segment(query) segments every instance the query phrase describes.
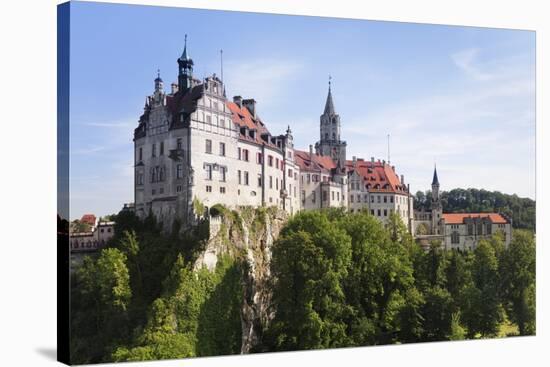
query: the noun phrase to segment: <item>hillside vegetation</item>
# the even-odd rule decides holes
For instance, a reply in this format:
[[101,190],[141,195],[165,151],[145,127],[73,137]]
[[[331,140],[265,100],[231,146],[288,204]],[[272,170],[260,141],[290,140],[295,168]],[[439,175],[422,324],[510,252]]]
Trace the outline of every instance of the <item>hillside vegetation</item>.
[[[328,348],[517,335],[535,334],[535,244],[532,231],[514,230],[510,247],[505,249],[499,232],[472,252],[442,251],[435,242],[427,253],[418,247],[398,217],[393,216],[386,227],[366,212],[352,214],[337,210],[301,212],[285,223],[264,208],[233,211],[219,207],[216,214],[224,218],[215,237],[209,239],[207,222],[182,234],[177,225],[171,235],[161,233],[152,217],[143,222],[127,212],[119,214],[112,243],[94,258],[87,258],[72,278],[72,363],[143,360],[273,351]],[[201,259],[211,258],[213,253],[218,259],[210,268],[201,265]],[[254,334],[245,349],[245,335]]]
[[[536,222],[536,202],[529,198],[521,198],[516,195],[504,194],[500,192],[475,189],[474,188],[466,189],[457,188],[449,191],[443,191],[440,195],[444,213],[479,212],[500,212],[505,214],[512,218],[512,224],[514,228],[527,229],[535,232]],[[422,192],[418,191],[414,198],[414,208],[419,210],[422,209],[429,210],[431,198],[431,191]]]

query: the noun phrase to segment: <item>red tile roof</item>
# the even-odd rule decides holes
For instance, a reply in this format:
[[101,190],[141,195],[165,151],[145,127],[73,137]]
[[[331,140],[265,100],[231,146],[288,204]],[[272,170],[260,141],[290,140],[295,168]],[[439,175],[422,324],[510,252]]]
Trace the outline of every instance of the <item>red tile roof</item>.
[[441,215],[446,224],[462,224],[466,218],[489,218],[492,223],[499,224],[505,224],[509,222],[504,216],[498,213],[446,213]]
[[351,172],[355,171],[362,177],[369,192],[382,192],[407,193],[407,186],[401,183],[394,169],[389,165],[383,162],[378,162],[366,161],[362,159],[357,159],[355,167],[352,160],[346,161],[346,168]]
[[258,117],[254,118],[248,109],[243,106],[241,107],[237,104],[233,102],[227,101],[226,104],[231,112],[233,121],[237,128],[245,127],[250,130],[257,130],[254,138],[250,137],[250,135],[240,134],[239,139],[252,142],[261,145],[267,145],[279,149],[279,148],[268,139],[266,140],[262,139],[262,134],[266,134],[271,135],[264,123]]
[[94,226],[96,221],[96,216],[93,214],[84,214],[81,219],[80,222],[88,224],[92,226]]
[[300,168],[301,171],[319,171],[328,172],[332,169],[336,168],[336,164],[332,158],[328,156],[323,156],[315,154],[310,155],[310,153],[305,151],[295,150],[294,153],[296,162]]

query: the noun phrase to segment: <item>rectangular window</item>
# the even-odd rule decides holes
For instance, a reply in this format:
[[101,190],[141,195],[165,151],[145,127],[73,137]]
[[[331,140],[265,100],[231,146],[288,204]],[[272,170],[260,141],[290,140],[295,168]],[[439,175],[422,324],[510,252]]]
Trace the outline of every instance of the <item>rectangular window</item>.
[[143,150],[141,146],[139,149],[139,156],[138,160],[141,161],[142,161],[143,157]]
[[176,192],[182,192],[182,185],[178,185],[176,188]]
[[262,164],[262,153],[257,153],[256,158],[256,163],[258,164]]
[[288,177],[291,177],[292,179],[293,173],[292,175],[292,170],[290,169],[288,169]]
[[371,195],[371,199],[370,202],[373,203],[374,203],[374,197],[375,196]]
[[179,179],[183,178],[183,165],[181,164],[177,164],[176,169],[176,178]]
[[307,183],[309,184],[311,181],[311,175],[309,174],[307,174],[306,178],[307,176]]
[[316,193],[314,190],[312,193],[312,203],[315,203],[316,201]]
[[354,201],[354,195],[350,194],[350,202],[353,203]]
[[271,168],[273,165],[273,156],[269,155],[268,158],[268,164]]
[[328,193],[325,189],[325,191],[323,191],[323,201],[327,201],[328,197]]
[[206,177],[205,175],[206,180],[212,180],[212,165],[210,164],[206,164],[205,166],[206,172]]
[[240,185],[242,182],[241,174],[241,170],[238,170],[238,184]]
[[220,187],[220,192],[221,194],[225,194],[226,192],[226,188],[224,187]]
[[384,196],[383,198],[383,202],[386,203],[387,203],[387,196]]
[[340,201],[340,192],[337,192],[337,201]]
[[276,186],[276,190],[280,189],[279,188],[279,180],[277,179],[275,179]]
[[262,178],[261,174],[258,174],[258,187],[262,187]]
[[375,216],[373,215],[375,215],[374,210],[375,209],[371,209],[371,215]]
[[490,223],[489,222],[486,226],[486,233],[487,235],[491,235],[492,233],[492,227]]
[[156,144],[152,144],[152,157],[156,157]]
[[334,200],[335,198],[335,194],[333,190],[331,193],[331,200]]
[[296,199],[297,196],[297,189],[295,185],[294,188],[293,194]]
[[221,182],[225,182],[226,181],[226,177],[227,167],[221,166],[220,169],[220,180]]
[[178,151],[180,149],[182,149],[182,138],[177,138],[177,147]]
[[379,195],[377,195],[377,203],[381,203],[381,196]]
[[206,139],[205,144],[205,152],[211,154],[212,152],[212,141],[210,139]]
[[249,173],[248,171],[244,171],[244,183],[245,185],[249,185]]
[[225,148],[225,143],[221,142],[219,144],[219,152],[220,156],[224,156],[226,155]]
[[244,161],[247,161],[248,163],[249,159],[249,151],[247,149],[243,149],[243,157]]
[[381,215],[381,209],[378,209],[377,212],[377,216],[380,217]]
[[164,142],[160,142],[160,148],[159,155],[162,156],[164,155]]
[[390,196],[390,203],[393,203],[394,201],[394,200],[393,196]]
[[238,160],[241,160],[242,159],[241,154],[241,149],[239,146],[238,151]]
[[275,165],[278,170],[279,168],[279,160],[277,157],[275,161],[276,164]]
[[386,218],[387,214],[387,209],[384,209],[384,215]]
[[212,192],[212,186],[208,185],[206,187],[206,192]]
[[211,124],[211,122],[212,120],[210,115],[207,115],[206,118],[206,122],[210,124]]
[[269,176],[269,188],[272,189],[273,187],[272,182],[273,184],[273,177],[271,176]]

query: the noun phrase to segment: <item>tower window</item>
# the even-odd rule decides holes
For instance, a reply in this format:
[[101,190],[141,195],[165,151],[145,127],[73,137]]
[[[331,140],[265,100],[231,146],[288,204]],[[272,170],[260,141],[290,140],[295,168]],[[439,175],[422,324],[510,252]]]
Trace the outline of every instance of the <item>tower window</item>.
[[208,153],[212,153],[212,141],[210,139],[206,139],[205,144],[205,152]]
[[164,142],[161,142],[160,145],[160,153],[159,151],[160,156],[163,156],[164,154]]

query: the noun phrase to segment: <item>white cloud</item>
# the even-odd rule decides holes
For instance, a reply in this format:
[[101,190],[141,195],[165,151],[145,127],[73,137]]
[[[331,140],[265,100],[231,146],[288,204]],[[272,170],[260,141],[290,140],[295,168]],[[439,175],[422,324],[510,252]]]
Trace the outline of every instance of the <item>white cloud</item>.
[[229,99],[234,95],[240,95],[244,98],[254,98],[260,105],[267,106],[275,104],[277,100],[284,96],[285,91],[303,69],[304,65],[298,62],[293,62],[286,59],[277,60],[273,59],[256,59],[240,63],[228,64],[226,68],[225,83],[230,90],[227,91]]

